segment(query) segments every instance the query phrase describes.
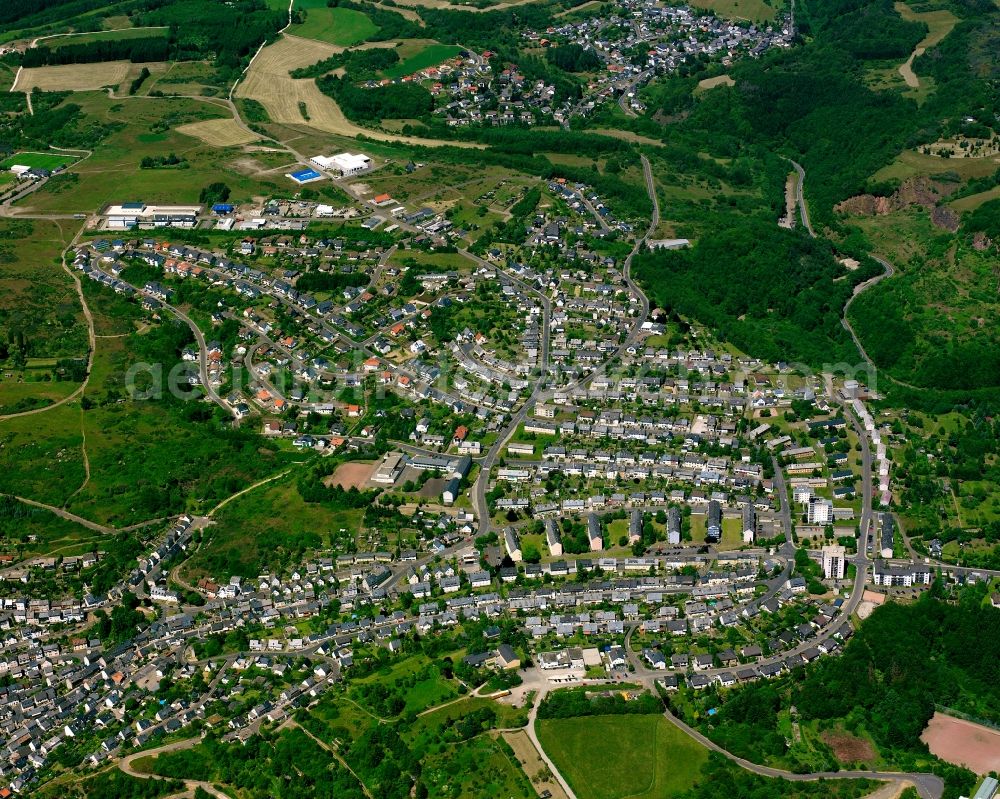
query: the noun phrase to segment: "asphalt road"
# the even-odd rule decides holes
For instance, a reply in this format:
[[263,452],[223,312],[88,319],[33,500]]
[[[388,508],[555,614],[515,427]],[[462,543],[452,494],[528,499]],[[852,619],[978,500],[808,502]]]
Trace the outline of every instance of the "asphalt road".
[[808,232],[811,237],[816,238],[815,232],[811,225],[807,206],[804,198],[803,187],[805,176],[805,171],[802,166],[792,159],[788,159],[797,173],[798,178],[796,188],[796,202],[798,206],[800,219],[802,224]]
[[698,731],[690,727],[667,710],[664,714],[670,722],[704,746],[724,756],[744,769],[753,773],[770,778],[780,778],[792,781],[815,781],[821,779],[865,779],[890,781],[898,783],[912,782],[923,799],[940,799],[944,789],[943,780],[933,774],[863,771],[817,772],[801,774],[759,765],[738,757],[719,746]]

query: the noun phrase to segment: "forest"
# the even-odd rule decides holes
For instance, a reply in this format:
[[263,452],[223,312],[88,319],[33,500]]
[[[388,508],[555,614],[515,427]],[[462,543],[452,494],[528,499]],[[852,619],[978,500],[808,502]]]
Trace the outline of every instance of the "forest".
[[167,60],[171,54],[171,45],[168,37],[158,36],[97,41],[81,44],[70,44],[52,48],[42,45],[26,50],[22,58],[22,65],[27,68],[49,65],[91,63],[118,60],[128,60],[134,63],[162,61]]
[[400,59],[397,50],[392,48],[350,49],[338,53],[309,66],[292,70],[290,74],[292,78],[318,78],[338,68],[344,68],[347,75],[353,80],[362,81],[376,78],[380,72],[398,63]]
[[848,274],[834,258],[830,244],[809,238],[805,233],[785,230],[765,220],[745,219],[704,237],[693,248],[673,251],[662,250],[640,253],[633,261],[633,273],[647,285],[658,306],[692,317],[711,327],[725,340],[770,361],[798,361],[814,367],[838,362],[856,363],[860,356],[840,322],[843,307],[855,284],[877,272],[874,263]]
[[287,9],[272,9],[265,0],[232,0],[227,3],[206,3],[201,0],[139,0],[131,17],[134,26],[169,26],[172,45],[171,60],[213,59],[216,66],[226,70],[235,69],[254,53],[261,43],[283,28],[287,22]]
[[316,82],[321,91],[335,99],[347,117],[356,122],[375,122],[383,120],[400,118],[419,119],[428,116],[433,109],[433,99],[429,91],[421,85],[412,83],[397,83],[372,89],[355,85],[350,79],[330,75],[319,78]]

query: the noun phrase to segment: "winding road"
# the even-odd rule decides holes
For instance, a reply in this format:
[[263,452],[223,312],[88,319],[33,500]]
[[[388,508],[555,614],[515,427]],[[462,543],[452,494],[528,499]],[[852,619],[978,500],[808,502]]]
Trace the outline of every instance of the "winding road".
[[892,772],[866,771],[813,772],[800,774],[760,765],[736,756],[715,743],[698,731],[692,728],[667,710],[664,715],[676,727],[707,748],[722,755],[742,768],[746,770],[764,777],[785,779],[791,781],[816,781],[822,779],[863,779],[889,781],[897,783],[913,783],[922,799],[940,799],[944,789],[944,783],[942,779],[933,774]]
[[[160,781],[170,779],[153,774],[137,771],[133,765],[136,760],[149,757],[155,757],[161,754],[189,749],[194,747],[201,742],[201,738],[197,737],[174,742],[154,749],[136,752],[128,755],[121,759],[118,764],[121,771],[128,775],[139,779]],[[182,780],[188,791],[193,792],[196,788],[200,788],[218,799],[230,799],[229,795],[217,789],[210,783],[205,781],[189,779]]]
[[[883,268],[883,273],[875,276],[855,286],[852,294],[845,304],[842,315],[841,324],[847,330],[860,354],[874,375],[879,374],[879,369],[867,352],[850,322],[848,314],[851,304],[862,293],[870,289],[882,281],[894,275],[896,269],[887,259],[869,252],[870,257],[879,263]],[[791,163],[797,174],[796,197],[800,219],[811,237],[815,238],[816,234],[811,225],[807,206],[804,198],[803,189],[805,177],[805,170],[798,163],[791,159],[786,159]],[[899,380],[886,372],[886,376],[892,382],[898,385],[915,390],[922,390],[921,387]]]

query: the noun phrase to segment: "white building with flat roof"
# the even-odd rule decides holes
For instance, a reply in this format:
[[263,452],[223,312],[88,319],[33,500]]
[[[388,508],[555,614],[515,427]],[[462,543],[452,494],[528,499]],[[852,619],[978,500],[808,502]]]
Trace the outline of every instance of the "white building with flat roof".
[[846,572],[846,551],[844,547],[839,545],[827,545],[822,548],[822,562],[824,577],[827,579],[844,579]]
[[193,228],[197,223],[198,214],[202,211],[201,205],[184,206],[150,205],[140,202],[131,202],[108,206],[103,213],[107,219],[106,228],[111,229],[128,229],[138,227],[172,227]]
[[317,155],[311,158],[311,162],[322,169],[337,172],[343,176],[347,176],[359,174],[371,168],[373,159],[361,153],[356,154],[345,152],[330,156]]

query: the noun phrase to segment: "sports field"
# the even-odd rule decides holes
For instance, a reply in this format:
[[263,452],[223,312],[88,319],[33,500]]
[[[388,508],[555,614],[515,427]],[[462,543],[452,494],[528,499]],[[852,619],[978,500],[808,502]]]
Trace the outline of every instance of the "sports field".
[[682,794],[694,785],[708,756],[707,750],[682,732],[661,715],[629,715],[540,720],[537,724],[537,733],[543,748],[579,799],[668,799]]
[[983,775],[1000,770],[1000,731],[951,716],[936,712],[921,735],[921,739],[933,754],[948,762],[966,767],[978,774]]
[[71,156],[47,153],[27,152],[21,152],[9,157],[0,163],[0,170],[8,170],[15,165],[24,165],[32,168],[52,170],[68,165],[76,160]]

